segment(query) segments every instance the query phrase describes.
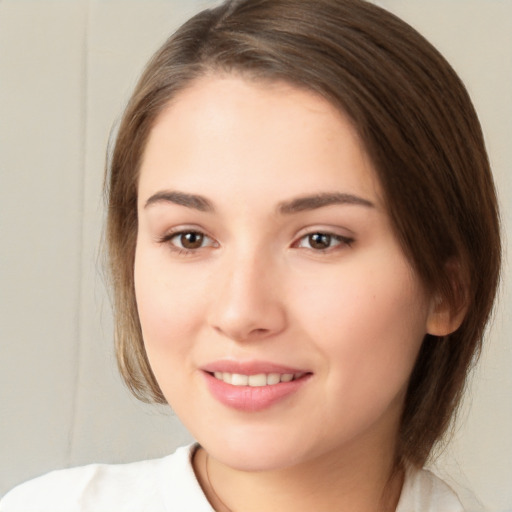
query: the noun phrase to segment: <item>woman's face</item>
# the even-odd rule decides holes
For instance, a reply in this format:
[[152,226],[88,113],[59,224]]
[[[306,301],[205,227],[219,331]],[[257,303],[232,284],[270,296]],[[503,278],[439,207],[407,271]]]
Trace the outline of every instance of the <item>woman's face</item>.
[[430,319],[430,301],[404,255],[392,229],[372,166],[348,119],[318,95],[284,84],[260,84],[232,76],[201,78],[180,94],[160,116],[150,135],[141,167],[138,210],[139,224],[134,274],[137,302],[147,354],[158,383],[172,408],[212,456],[238,469],[277,469],[327,456],[376,450],[393,447],[407,383]]

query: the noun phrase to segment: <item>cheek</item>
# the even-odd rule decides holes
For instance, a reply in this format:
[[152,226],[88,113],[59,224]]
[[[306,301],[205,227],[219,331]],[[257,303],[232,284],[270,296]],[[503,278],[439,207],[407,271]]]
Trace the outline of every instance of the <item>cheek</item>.
[[426,331],[428,305],[421,287],[405,262],[396,262],[392,265],[374,266],[362,262],[360,271],[355,267],[337,278],[317,281],[301,295],[306,298],[298,307],[302,312],[303,326],[331,366],[331,374],[348,382],[359,382],[362,389],[368,386],[381,386],[386,380],[396,388],[404,385],[408,379]]
[[137,304],[144,342],[151,364],[166,353],[178,354],[185,351],[192,332],[197,328],[197,319],[201,317],[201,295],[198,283],[184,278],[183,273],[177,272],[171,272],[167,265],[151,252],[142,250],[136,252],[134,271],[134,280]]
[[134,270],[134,280],[137,304],[146,354],[153,373],[168,403],[185,415],[192,405],[187,394],[183,393],[184,382],[189,382],[194,378],[193,353],[193,340],[197,338],[197,332],[200,327],[200,321],[204,316],[202,312],[200,288],[195,280],[191,280],[190,275],[170,269],[164,258],[159,258],[151,251],[140,250],[136,254]]

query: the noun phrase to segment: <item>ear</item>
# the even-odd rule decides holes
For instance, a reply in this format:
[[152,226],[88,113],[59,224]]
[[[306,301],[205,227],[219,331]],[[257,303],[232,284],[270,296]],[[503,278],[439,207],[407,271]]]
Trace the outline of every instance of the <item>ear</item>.
[[468,307],[467,278],[466,280],[460,265],[456,261],[451,261],[446,264],[446,270],[449,277],[451,293],[437,293],[432,297],[427,322],[427,333],[436,336],[445,336],[451,334],[459,328],[463,321],[466,315]]
[[427,321],[427,333],[436,336],[445,336],[451,334],[459,328],[463,321],[467,310],[467,306],[461,307],[456,307],[447,299],[437,296],[433,298]]

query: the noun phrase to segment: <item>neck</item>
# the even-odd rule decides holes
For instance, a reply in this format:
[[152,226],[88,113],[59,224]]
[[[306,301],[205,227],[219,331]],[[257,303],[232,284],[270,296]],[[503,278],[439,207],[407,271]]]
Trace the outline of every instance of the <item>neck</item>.
[[333,452],[326,457],[310,460],[302,464],[277,470],[253,472],[243,471],[231,468],[206,453],[201,447],[194,456],[194,468],[199,481],[208,499],[217,512],[289,511],[298,512],[314,510],[349,510],[353,512],[395,512],[403,481],[403,471],[393,472],[393,454],[369,450],[366,457],[360,453],[354,458],[344,450],[344,454]]

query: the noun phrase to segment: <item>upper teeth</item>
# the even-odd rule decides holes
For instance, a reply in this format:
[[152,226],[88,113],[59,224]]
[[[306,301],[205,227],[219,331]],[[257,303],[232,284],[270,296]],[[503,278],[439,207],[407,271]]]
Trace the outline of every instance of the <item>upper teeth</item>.
[[248,375],[224,372],[215,372],[214,377],[226,383],[236,386],[247,386],[258,387],[277,384],[281,382],[289,382],[304,375],[300,373],[296,374],[291,373],[287,374],[274,373],[264,374]]

